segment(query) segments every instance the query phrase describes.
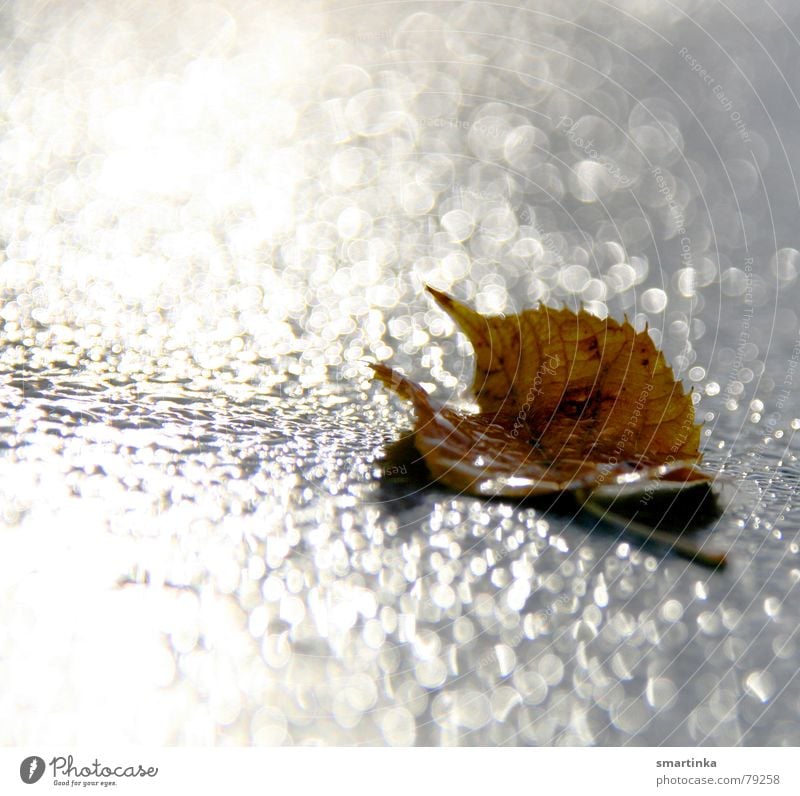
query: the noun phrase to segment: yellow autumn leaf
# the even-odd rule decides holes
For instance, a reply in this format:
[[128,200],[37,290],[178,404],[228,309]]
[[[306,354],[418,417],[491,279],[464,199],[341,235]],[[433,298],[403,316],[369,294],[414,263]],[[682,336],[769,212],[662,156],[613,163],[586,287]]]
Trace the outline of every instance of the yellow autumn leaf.
[[446,294],[428,287],[428,292],[462,329],[475,350],[476,366],[472,389],[480,410],[474,415],[434,403],[422,387],[384,365],[372,365],[377,377],[415,407],[414,444],[435,480],[461,492],[488,497],[503,496],[520,498],[564,491],[595,495],[610,487],[647,488],[654,483],[676,487],[709,482],[711,477],[698,467],[700,428],[695,422],[693,402],[646,331],[638,332],[628,323],[543,306],[510,316],[484,316]]
[[700,427],[695,424],[692,402],[646,331],[637,333],[627,321],[622,323],[564,309],[556,310],[543,306],[511,316],[483,316],[444,293],[427,288],[440,306],[457,322],[475,349],[476,367],[473,390],[481,411],[511,421],[511,435],[527,440],[550,458],[577,457],[598,463],[633,458],[643,464],[665,464],[677,459],[699,461]]

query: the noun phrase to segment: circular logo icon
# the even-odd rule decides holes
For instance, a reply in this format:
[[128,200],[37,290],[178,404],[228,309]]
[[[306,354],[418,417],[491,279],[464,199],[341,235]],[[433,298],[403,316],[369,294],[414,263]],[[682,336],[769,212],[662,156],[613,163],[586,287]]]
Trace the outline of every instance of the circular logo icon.
[[29,756],[24,759],[20,766],[20,776],[23,782],[27,784],[37,783],[44,773],[45,767],[45,761],[40,756]]

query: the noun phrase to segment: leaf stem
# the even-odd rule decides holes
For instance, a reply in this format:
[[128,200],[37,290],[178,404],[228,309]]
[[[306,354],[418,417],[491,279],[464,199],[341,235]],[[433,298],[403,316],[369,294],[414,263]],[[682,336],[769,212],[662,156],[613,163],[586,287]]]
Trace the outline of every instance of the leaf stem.
[[706,551],[691,542],[673,534],[640,523],[611,511],[593,499],[591,493],[587,490],[580,490],[576,492],[576,497],[581,501],[583,509],[596,518],[616,526],[626,533],[630,534],[646,542],[654,542],[664,546],[681,556],[705,566],[716,569],[723,569],[727,564],[726,556],[723,552]]

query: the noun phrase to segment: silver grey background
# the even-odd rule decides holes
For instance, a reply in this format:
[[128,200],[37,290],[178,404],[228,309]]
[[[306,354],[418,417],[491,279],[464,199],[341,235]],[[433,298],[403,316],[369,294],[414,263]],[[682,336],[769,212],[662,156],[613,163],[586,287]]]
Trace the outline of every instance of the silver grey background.
[[[795,745],[800,741],[796,585],[800,575],[797,490],[798,232],[798,12],[791,2],[328,3],[5,3],[0,71],[0,273],[2,340],[0,492],[0,743],[272,744]],[[732,504],[713,529],[714,545],[731,551],[731,567],[719,574],[636,545],[568,516],[432,490],[400,495],[380,488],[381,452],[412,420],[408,409],[370,381],[366,361],[385,360],[428,385],[439,400],[463,400],[473,372],[470,347],[421,292],[426,281],[488,312],[514,312],[543,300],[648,324],[681,378],[696,388],[707,465],[736,477]]]

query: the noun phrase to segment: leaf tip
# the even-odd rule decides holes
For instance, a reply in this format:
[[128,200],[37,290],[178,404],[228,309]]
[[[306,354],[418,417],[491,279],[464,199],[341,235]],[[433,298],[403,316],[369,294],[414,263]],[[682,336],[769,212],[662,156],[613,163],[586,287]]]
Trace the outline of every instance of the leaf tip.
[[446,293],[426,284],[425,289],[434,299],[441,308],[450,316],[473,343],[486,334],[487,324],[486,318],[471,308]]
[[448,294],[435,288],[428,284],[424,284],[424,288],[434,299],[439,305],[446,309],[453,307],[455,300]]
[[387,387],[403,398],[419,403],[421,399],[427,399],[427,395],[421,387],[410,380],[397,371],[381,363],[368,363],[374,372],[374,378],[380,381]]
[[367,365],[373,370],[375,379],[379,380],[388,386],[392,386],[404,379],[398,372],[382,363],[378,363],[368,362]]

